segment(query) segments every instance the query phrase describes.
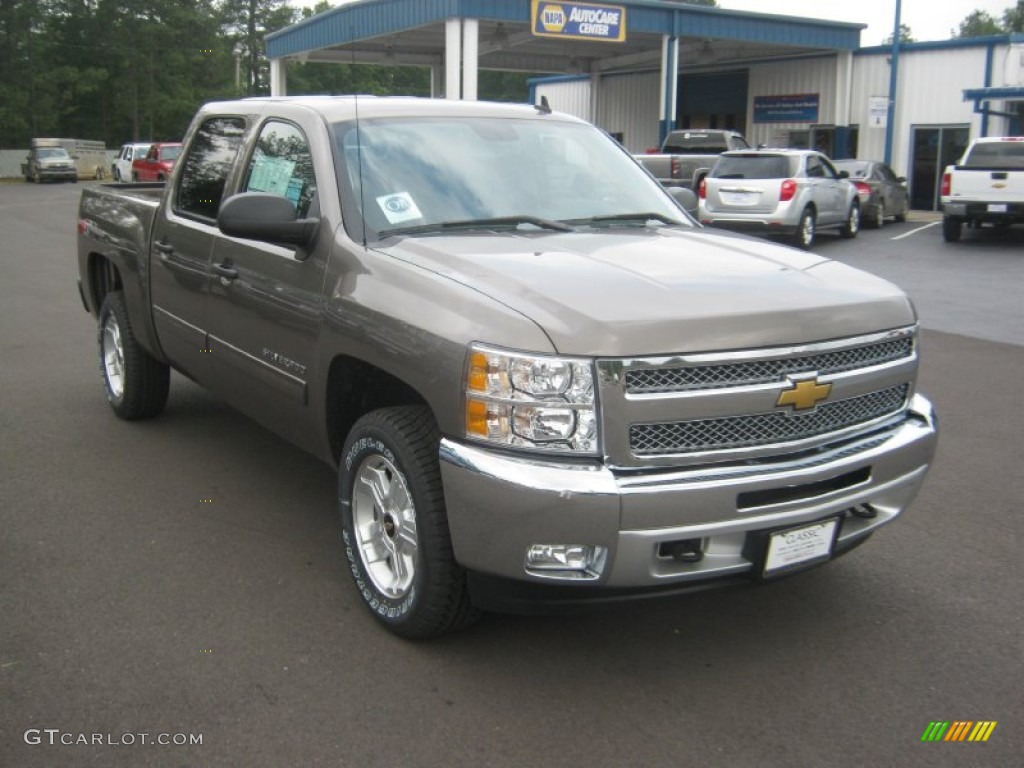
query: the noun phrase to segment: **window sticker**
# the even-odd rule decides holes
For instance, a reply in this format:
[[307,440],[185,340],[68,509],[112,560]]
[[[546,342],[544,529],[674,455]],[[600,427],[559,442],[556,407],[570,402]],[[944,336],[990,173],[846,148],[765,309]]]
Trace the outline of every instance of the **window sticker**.
[[390,224],[397,224],[422,218],[422,214],[409,193],[405,191],[376,197],[376,201]]
[[283,158],[264,155],[258,159],[252,171],[247,190],[252,191],[265,192],[285,196],[295,167],[296,162]]

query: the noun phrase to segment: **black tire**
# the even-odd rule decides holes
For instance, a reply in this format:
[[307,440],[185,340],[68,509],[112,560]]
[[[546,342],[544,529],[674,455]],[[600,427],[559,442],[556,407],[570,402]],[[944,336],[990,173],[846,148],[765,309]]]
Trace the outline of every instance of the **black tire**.
[[146,419],[160,414],[166,406],[169,389],[169,367],[153,358],[134,338],[123,295],[119,290],[106,295],[98,316],[98,339],[101,375],[107,400],[117,416],[126,420]]
[[815,214],[812,208],[808,207],[803,210],[796,230],[792,237],[792,241],[795,246],[803,250],[809,250],[813,245],[816,235],[816,219]]
[[871,209],[870,215],[866,215],[863,220],[864,227],[874,229],[881,229],[884,225],[884,202],[879,202],[876,206]]
[[859,204],[855,201],[851,205],[844,223],[840,228],[840,236],[846,239],[852,239],[856,237],[860,229],[860,209]]
[[944,216],[942,226],[943,239],[947,242],[957,242],[961,239],[963,224],[963,219],[955,216]]
[[115,167],[112,171],[112,177],[115,182],[119,183],[122,181],[119,169]]
[[439,432],[430,410],[423,406],[402,406],[378,409],[357,420],[346,440],[339,468],[339,500],[344,551],[360,598],[378,621],[396,635],[415,639],[433,637],[466,626],[479,615],[470,603],[465,573],[455,561],[450,538],[438,459]]
[[157,178],[157,182],[164,183],[166,180],[163,174],[158,174]]
[[905,201],[901,211],[894,216],[894,220],[899,223],[906,222],[907,218],[908,210],[908,203]]
[[131,179],[133,183],[135,183],[139,181],[137,172],[133,171],[131,175]]

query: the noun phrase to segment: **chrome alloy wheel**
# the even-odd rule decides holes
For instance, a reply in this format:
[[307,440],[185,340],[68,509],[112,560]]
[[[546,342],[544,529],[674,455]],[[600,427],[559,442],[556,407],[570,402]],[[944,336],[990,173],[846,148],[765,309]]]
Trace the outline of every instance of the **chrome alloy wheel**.
[[124,351],[120,328],[114,315],[110,314],[104,323],[102,337],[102,359],[104,372],[110,392],[119,401],[124,395]]
[[363,459],[356,474],[351,503],[357,549],[368,576],[379,591],[390,598],[401,598],[410,590],[415,574],[418,545],[414,504],[405,478],[388,459],[378,453]]
[[815,235],[815,221],[813,216],[809,213],[803,216],[800,222],[800,226],[799,235],[801,244],[805,247],[809,247],[813,242]]

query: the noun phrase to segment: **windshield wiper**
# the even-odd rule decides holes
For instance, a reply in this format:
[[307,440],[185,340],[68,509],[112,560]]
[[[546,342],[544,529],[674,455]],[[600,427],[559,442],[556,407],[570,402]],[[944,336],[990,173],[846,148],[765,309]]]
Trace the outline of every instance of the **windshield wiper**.
[[562,232],[569,232],[574,231],[572,227],[562,222],[528,215],[511,216],[455,221],[451,221],[382,230],[377,234],[381,238],[398,235],[408,235],[443,232],[457,230],[485,229],[500,226],[515,227],[522,224],[528,224],[541,229]]
[[589,225],[602,223],[631,222],[639,222],[645,225],[649,221],[656,221],[668,225],[681,225],[683,222],[663,214],[652,212],[636,212],[632,213],[602,215],[596,216],[585,219],[571,220],[571,223],[578,224]]

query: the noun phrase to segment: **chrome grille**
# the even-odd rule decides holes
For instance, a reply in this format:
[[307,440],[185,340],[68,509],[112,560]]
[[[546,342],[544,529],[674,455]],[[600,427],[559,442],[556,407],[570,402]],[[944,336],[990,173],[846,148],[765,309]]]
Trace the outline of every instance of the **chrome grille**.
[[750,361],[628,370],[625,375],[627,393],[646,394],[738,387],[782,381],[790,374],[816,372],[820,375],[832,374],[864,368],[911,357],[914,343],[911,335],[872,344],[783,359]]
[[629,440],[631,451],[635,456],[728,450],[803,440],[857,426],[896,413],[905,406],[910,385],[903,385],[826,404],[806,413],[788,413],[782,411],[741,416],[654,424],[635,424],[630,427]]

